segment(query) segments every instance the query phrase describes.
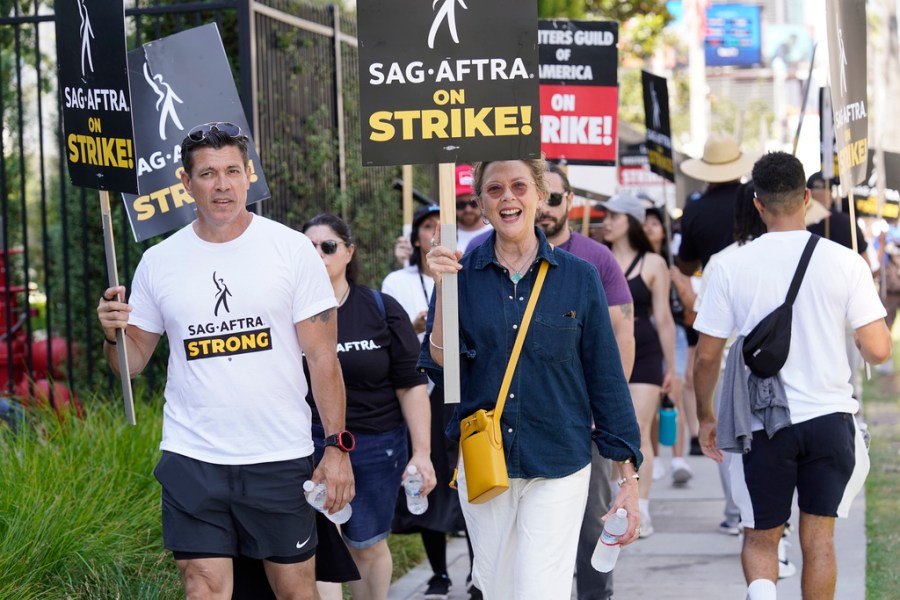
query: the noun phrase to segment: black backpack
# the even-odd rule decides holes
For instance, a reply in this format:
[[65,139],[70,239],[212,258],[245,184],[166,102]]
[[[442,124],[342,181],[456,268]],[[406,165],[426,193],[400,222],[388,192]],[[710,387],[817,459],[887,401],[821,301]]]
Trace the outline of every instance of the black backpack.
[[745,338],[743,346],[743,355],[745,363],[756,377],[765,378],[775,376],[785,364],[790,350],[792,318],[792,307],[809,263],[814,249],[821,237],[812,234],[805,247],[791,283],[785,302],[761,320]]

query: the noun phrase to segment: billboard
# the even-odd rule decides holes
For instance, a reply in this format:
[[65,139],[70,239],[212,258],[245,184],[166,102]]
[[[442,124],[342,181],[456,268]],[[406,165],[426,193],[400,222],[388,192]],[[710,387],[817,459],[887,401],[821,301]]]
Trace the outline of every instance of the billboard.
[[708,7],[706,13],[706,29],[704,41],[706,66],[753,66],[761,63],[761,41],[760,6],[745,4],[716,4]]

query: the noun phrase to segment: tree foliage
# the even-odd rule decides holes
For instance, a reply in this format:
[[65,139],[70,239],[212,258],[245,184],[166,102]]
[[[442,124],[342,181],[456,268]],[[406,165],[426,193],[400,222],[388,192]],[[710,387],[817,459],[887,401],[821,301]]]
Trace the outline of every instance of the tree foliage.
[[540,18],[560,18],[579,19],[585,17],[586,0],[539,0],[538,5],[538,14]]

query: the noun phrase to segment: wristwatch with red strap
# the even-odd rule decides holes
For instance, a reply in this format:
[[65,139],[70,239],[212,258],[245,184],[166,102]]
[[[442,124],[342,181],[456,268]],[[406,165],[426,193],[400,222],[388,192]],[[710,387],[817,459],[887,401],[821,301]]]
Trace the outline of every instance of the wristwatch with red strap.
[[326,437],[324,441],[324,447],[335,446],[347,454],[355,448],[356,442],[352,433],[346,430],[344,430]]

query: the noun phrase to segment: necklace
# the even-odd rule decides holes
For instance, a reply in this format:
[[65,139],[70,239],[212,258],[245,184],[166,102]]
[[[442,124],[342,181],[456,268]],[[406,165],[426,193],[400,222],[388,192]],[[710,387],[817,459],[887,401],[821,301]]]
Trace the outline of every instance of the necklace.
[[513,272],[510,276],[510,278],[514,285],[519,283],[524,276],[523,272],[521,271],[531,264],[533,258],[537,253],[537,248],[528,254],[524,262],[517,268],[516,268],[512,262],[502,255],[495,244],[495,252],[500,260],[509,270]]
[[348,286],[338,303],[339,307],[343,305],[347,298],[349,294],[350,289],[350,285],[348,283]]

